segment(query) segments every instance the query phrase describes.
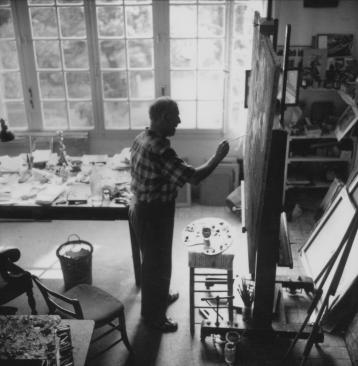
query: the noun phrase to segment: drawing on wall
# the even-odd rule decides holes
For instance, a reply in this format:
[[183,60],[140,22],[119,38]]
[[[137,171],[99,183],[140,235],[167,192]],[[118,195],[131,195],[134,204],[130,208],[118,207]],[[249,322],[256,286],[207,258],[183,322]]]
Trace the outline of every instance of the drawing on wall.
[[325,78],[327,67],[327,49],[306,48],[303,52],[303,64],[302,62],[303,70],[303,78],[306,86],[311,86],[317,83],[319,87],[321,83]]
[[358,118],[358,109],[354,106],[348,106],[343,113],[337,122],[337,125],[335,130],[335,134],[337,138],[339,142],[350,130],[355,124],[357,122]]
[[316,44],[317,48],[323,49],[327,49],[327,57],[346,56],[351,56],[352,52],[353,38],[353,34],[318,34]]

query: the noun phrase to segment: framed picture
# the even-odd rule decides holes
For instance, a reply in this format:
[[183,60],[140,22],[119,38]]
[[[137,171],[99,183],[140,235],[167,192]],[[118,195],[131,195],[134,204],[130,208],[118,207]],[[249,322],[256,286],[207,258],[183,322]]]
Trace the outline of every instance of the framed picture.
[[339,142],[349,131],[356,123],[358,119],[358,111],[357,107],[349,105],[344,111],[337,122],[337,125],[335,130],[335,134],[337,138]]
[[[302,66],[303,55],[304,49],[312,47],[310,46],[290,46],[289,48],[288,67],[291,68],[301,68]],[[283,45],[279,45],[276,52],[278,57],[283,57],[284,47]]]
[[245,89],[244,104],[244,108],[248,108],[248,104],[249,92],[250,82],[251,70],[245,70]]
[[348,56],[352,55],[353,38],[353,34],[318,34],[316,38],[316,47],[320,49],[327,49],[327,57]]
[[327,67],[327,49],[305,48],[303,54],[303,65],[304,75],[311,78],[313,82],[315,81],[319,83],[325,79]]
[[[298,104],[299,100],[300,77],[300,71],[297,67],[293,69],[288,69],[287,72],[286,88],[285,101],[285,105],[293,106]],[[283,73],[280,74],[279,85],[279,92],[277,97],[281,100],[282,90]]]

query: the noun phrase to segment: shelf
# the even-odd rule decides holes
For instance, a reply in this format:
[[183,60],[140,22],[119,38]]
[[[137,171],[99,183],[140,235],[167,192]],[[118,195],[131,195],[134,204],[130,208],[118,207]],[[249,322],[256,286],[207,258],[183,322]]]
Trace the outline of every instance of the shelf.
[[330,135],[313,136],[303,135],[289,135],[288,138],[290,140],[297,140],[318,139],[332,139],[337,140],[337,139],[336,135],[332,134],[328,134]]
[[317,183],[303,184],[287,183],[285,188],[286,190],[292,188],[304,188],[308,189],[317,188],[327,188],[330,186],[331,182],[315,182]]
[[289,163],[294,162],[350,162],[350,159],[346,159],[337,157],[338,158],[330,157],[325,157],[313,156],[311,157],[292,157],[287,159],[288,164]]

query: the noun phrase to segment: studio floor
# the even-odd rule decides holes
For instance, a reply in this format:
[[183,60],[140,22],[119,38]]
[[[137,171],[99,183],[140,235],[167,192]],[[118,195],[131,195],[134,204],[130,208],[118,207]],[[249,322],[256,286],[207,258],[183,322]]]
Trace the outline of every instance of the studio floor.
[[[174,235],[172,288],[180,292],[179,300],[168,308],[168,315],[178,321],[180,327],[176,333],[162,335],[145,327],[140,318],[140,290],[135,285],[130,246],[128,223],[124,221],[107,222],[91,221],[13,222],[1,222],[0,247],[5,246],[19,247],[22,254],[18,264],[37,275],[51,288],[59,291],[63,290],[63,277],[59,261],[56,256],[56,250],[59,245],[67,241],[69,234],[77,234],[81,239],[91,242],[94,247],[92,268],[93,284],[104,289],[124,302],[128,335],[135,354],[134,361],[129,359],[125,346],[121,343],[98,358],[87,362],[89,366],[115,366],[125,365],[142,366],[225,365],[222,344],[217,336],[208,336],[203,344],[199,339],[200,325],[196,326],[196,333],[191,337],[189,329],[189,271],[187,261],[187,249],[182,242],[182,232],[186,225],[196,219],[207,217],[219,217],[227,221],[232,227],[236,254],[234,264],[235,274],[243,274],[247,272],[247,251],[245,238],[241,231],[241,224],[239,219],[224,207],[214,207],[194,204],[190,207],[177,208]],[[285,339],[258,339],[254,340],[242,337],[239,346],[236,364],[248,366],[280,365],[280,360],[290,343]],[[340,336],[325,334],[325,342],[313,348],[306,366],[347,366],[351,364],[344,341]],[[294,261],[294,269],[278,268],[277,273],[293,276],[304,273],[297,250],[305,243],[314,222],[311,207],[302,207],[302,211],[289,224],[289,229]],[[299,293],[294,295],[284,294],[284,309],[286,321],[298,323],[303,322],[309,301],[305,293]],[[299,341],[290,359],[282,365],[298,365],[306,341]],[[23,295],[11,304],[18,307],[18,314],[30,313]],[[44,314],[48,311],[37,289],[34,289],[38,312]],[[97,350],[90,348],[89,357]]]

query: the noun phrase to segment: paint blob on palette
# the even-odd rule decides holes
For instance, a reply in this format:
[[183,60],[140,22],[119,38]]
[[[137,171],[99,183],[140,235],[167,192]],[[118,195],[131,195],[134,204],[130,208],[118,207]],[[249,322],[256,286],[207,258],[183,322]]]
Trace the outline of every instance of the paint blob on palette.
[[183,236],[182,240],[187,247],[191,247],[198,246],[198,251],[202,251],[204,254],[211,255],[216,255],[224,251],[232,245],[232,230],[230,225],[224,220],[220,218],[210,217],[196,220],[186,226],[183,231]]

